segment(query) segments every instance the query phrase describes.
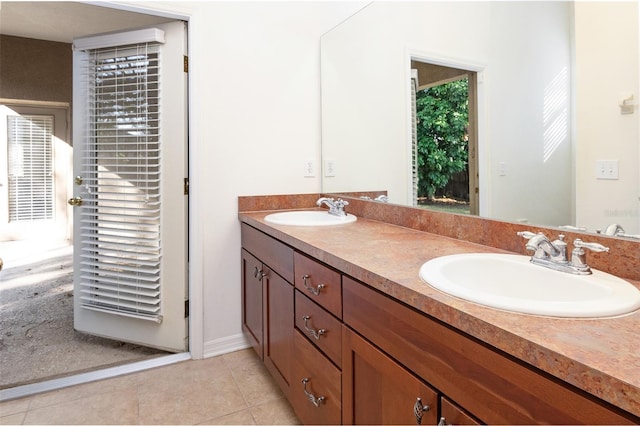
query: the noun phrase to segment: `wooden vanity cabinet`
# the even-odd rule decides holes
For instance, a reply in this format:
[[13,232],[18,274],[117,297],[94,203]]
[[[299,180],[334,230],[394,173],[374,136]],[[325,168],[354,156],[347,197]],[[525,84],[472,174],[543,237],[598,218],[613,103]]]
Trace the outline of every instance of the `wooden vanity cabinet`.
[[640,424],[639,418],[493,347],[342,273],[242,222],[242,328],[254,348],[291,403],[299,419],[305,424],[417,424],[417,415],[422,424]]
[[293,356],[294,304],[293,269],[293,249],[286,245],[243,223],[242,230],[242,326],[246,336],[285,395],[289,396]]

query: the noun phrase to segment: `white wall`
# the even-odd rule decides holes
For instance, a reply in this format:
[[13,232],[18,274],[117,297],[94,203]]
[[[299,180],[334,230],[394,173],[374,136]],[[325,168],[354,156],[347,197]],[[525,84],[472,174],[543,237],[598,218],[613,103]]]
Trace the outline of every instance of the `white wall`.
[[[625,97],[633,93],[636,104],[640,97],[639,74],[639,35],[638,31],[639,3],[635,2],[578,2],[575,7],[576,35],[576,62],[580,72],[576,77],[577,105],[576,156],[576,191],[577,225],[586,227],[590,230],[603,229],[609,224],[618,223],[629,233],[640,234],[640,155],[639,109],[635,107],[633,114],[621,115],[618,103]],[[596,160],[619,160],[619,180],[595,179]]]
[[[525,221],[536,224],[563,225],[572,224],[571,97],[571,4],[564,2],[494,2],[491,7],[490,40],[491,51],[487,62],[485,88],[487,110],[486,115],[487,130],[479,148],[488,155],[488,167],[480,177],[481,182],[485,178],[485,191],[489,191],[487,214],[494,218],[512,221]],[[500,176],[500,162],[505,164],[506,175]]]
[[[412,203],[409,182],[409,61],[412,56],[428,62],[482,72],[479,84],[480,214],[506,220],[526,219],[532,223],[565,224],[571,222],[571,157],[569,104],[570,100],[571,26],[570,3],[560,2],[386,2],[374,3],[323,38],[323,154],[336,160],[338,174],[325,178],[323,190],[330,192],[378,190],[388,190],[390,201],[398,203]],[[500,161],[506,164],[507,176],[497,176]],[[556,143],[552,154],[545,158],[545,150],[552,142]],[[554,125],[562,131],[553,134]]]
[[284,3],[195,3],[190,31],[193,73],[192,84],[193,141],[198,150],[195,167],[199,172],[192,180],[199,206],[197,213],[202,221],[204,300],[204,330],[205,352],[209,354],[224,350],[229,340],[234,341],[241,333],[240,266],[240,228],[237,216],[237,196],[242,195],[320,192],[321,184],[319,174],[314,178],[303,177],[303,164],[308,158],[320,163],[320,89],[319,40],[321,35],[352,12],[353,6],[336,3]]

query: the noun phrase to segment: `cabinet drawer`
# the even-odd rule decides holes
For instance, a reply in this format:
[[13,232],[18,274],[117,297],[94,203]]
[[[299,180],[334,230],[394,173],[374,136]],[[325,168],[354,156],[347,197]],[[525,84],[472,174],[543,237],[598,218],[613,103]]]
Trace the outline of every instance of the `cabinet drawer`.
[[477,425],[482,424],[452,402],[447,397],[441,397],[441,411],[439,424],[448,425]]
[[294,333],[295,358],[294,367],[294,374],[291,386],[290,398],[296,414],[303,424],[341,424],[341,372],[315,347],[297,330]]
[[336,271],[302,254],[294,252],[295,286],[301,291],[314,301],[322,306],[338,318],[342,318],[341,287],[341,275]]
[[636,417],[542,372],[524,364],[489,346],[471,338],[348,277],[343,277],[344,322],[371,341],[399,362],[476,416],[489,424],[536,424],[540,423],[557,424],[628,424],[637,421]]
[[295,325],[303,334],[307,335],[310,341],[319,348],[339,367],[341,366],[341,322],[297,290],[295,292]]
[[290,283],[293,283],[293,249],[279,241],[248,225],[241,223],[242,247],[258,258],[272,270],[284,278]]

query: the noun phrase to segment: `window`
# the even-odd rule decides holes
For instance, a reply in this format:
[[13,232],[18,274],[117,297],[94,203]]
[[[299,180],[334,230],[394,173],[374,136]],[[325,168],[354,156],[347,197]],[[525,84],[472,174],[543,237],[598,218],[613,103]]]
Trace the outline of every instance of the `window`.
[[19,222],[54,219],[54,211],[53,136],[54,116],[42,115],[14,115],[7,117],[7,132],[9,204],[9,222]]

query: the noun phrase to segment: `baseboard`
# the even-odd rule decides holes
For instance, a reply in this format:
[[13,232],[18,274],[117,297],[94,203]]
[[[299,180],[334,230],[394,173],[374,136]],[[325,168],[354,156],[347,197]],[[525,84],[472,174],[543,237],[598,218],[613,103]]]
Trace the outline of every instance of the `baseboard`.
[[225,354],[250,347],[249,343],[246,339],[243,334],[239,334],[231,336],[205,342],[203,354],[204,358],[207,358]]

